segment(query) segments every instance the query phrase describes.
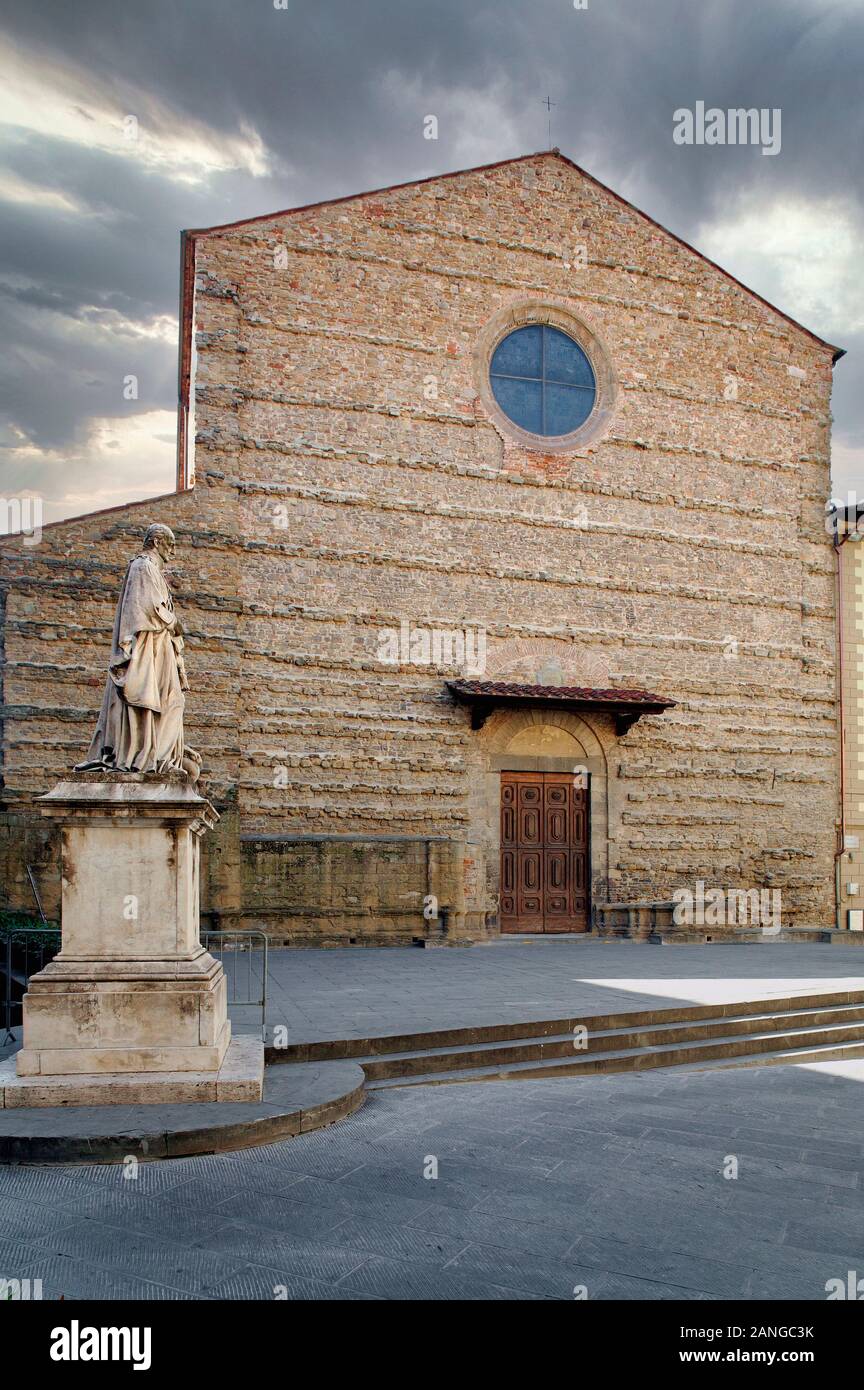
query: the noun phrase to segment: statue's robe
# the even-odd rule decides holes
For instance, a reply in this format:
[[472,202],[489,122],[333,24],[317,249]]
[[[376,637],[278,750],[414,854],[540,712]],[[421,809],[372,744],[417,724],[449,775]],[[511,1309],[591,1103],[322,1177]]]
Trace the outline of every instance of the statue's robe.
[[183,646],[170,593],[158,563],[146,551],[132,560],[127,570],[115,616],[108,676],[97,726],[86,761],[78,769],[100,766],[121,771],[161,772],[182,768],[184,752],[183,728],[184,690],[188,688],[182,654]]

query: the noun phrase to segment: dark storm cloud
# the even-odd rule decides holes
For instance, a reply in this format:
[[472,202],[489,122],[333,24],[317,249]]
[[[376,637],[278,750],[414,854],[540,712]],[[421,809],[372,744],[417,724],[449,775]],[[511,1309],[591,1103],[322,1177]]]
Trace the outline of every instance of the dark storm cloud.
[[[588,11],[575,11],[570,0],[332,0],[290,0],[287,11],[275,10],[271,0],[151,0],[121,8],[112,0],[59,4],[6,0],[9,28],[32,47],[80,65],[121,98],[139,87],[191,119],[203,120],[227,135],[249,120],[271,150],[300,171],[296,190],[311,197],[353,189],[362,181],[387,182],[411,176],[428,151],[419,144],[421,111],[395,101],[381,79],[392,72],[417,81],[419,98],[439,88],[479,91],[497,80],[522,129],[519,148],[502,150],[502,157],[545,145],[546,128],[541,99],[548,89],[559,105],[554,113],[555,140],[578,160],[581,146],[599,146],[618,169],[638,166],[652,172],[658,195],[688,220],[717,195],[717,186],[743,177],[738,150],[683,151],[671,145],[671,110],[701,98],[720,106],[781,106],[795,158],[760,162],[749,177],[781,177],[812,190],[836,188],[858,156],[863,129],[860,59],[864,14],[857,0],[698,0],[589,0]],[[462,132],[448,129],[444,108],[436,164]]]
[[[860,70],[864,14],[857,0],[589,0],[585,11],[566,0],[291,0],[284,11],[265,0],[154,0],[118,5],[115,0],[5,0],[3,26],[24,63],[58,64],[83,76],[77,104],[85,111],[108,100],[163,138],[206,127],[227,148],[246,130],[258,132],[271,166],[265,177],[240,169],[211,174],[202,184],[176,182],[163,170],[51,132],[16,131],[0,147],[0,163],[16,177],[66,198],[72,208],[21,202],[4,205],[0,277],[0,333],[16,346],[0,373],[0,400],[14,426],[42,447],[83,440],[94,417],[124,413],[112,396],[117,378],[134,371],[145,384],[132,410],[173,404],[175,348],[160,339],[105,334],[110,314],[141,324],[176,313],[180,227],[214,223],[541,148],[547,143],[543,95],[551,95],[554,143],[688,240],[705,224],[731,211],[741,197],[860,201],[860,155],[864,125]],[[773,159],[754,149],[675,146],[671,113],[698,100],[721,107],[780,107],[783,150]],[[835,411],[841,436],[859,444],[864,430],[864,376],[856,360],[839,366]],[[844,334],[842,307],[830,326],[807,318],[808,326],[852,347],[854,325]],[[421,136],[426,113],[440,121],[437,143]],[[804,318],[796,303],[780,306]]]

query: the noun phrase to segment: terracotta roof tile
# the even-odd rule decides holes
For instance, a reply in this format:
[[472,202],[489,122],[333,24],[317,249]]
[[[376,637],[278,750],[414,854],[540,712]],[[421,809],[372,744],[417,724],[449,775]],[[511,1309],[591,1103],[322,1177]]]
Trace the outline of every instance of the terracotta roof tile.
[[647,704],[669,706],[674,703],[655,693],[640,689],[614,688],[587,688],[579,687],[531,685],[512,682],[465,680],[447,682],[455,693],[491,698],[500,697],[515,697],[527,699],[560,700],[575,700],[617,704]]

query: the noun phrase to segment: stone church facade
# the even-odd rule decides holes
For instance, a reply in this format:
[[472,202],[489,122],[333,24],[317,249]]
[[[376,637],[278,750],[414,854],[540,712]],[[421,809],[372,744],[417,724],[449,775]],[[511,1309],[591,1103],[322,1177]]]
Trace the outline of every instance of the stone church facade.
[[0,855],[8,903],[28,906],[30,864],[50,910],[57,902],[58,852],[30,804],[85,752],[99,703],[118,579],[149,522],[167,522],[177,535],[175,587],[188,632],[187,739],[203,753],[209,792],[222,817],[210,840],[203,892],[210,923],[265,928],[274,941],[299,944],[458,942],[510,930],[584,930],[606,903],[660,902],[701,882],[726,889],[781,889],[784,925],[833,927],[839,799],[834,556],[826,530],[833,348],[774,308],[555,151],[184,235],[177,493],[46,527],[40,543],[3,542],[3,774]]

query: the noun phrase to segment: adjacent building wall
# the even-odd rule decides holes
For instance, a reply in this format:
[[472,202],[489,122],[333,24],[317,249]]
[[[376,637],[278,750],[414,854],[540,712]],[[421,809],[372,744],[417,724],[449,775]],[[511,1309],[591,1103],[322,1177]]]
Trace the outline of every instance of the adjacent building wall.
[[[86,756],[102,697],[115,609],[127,563],[138,550],[148,523],[159,520],[171,526],[178,537],[178,553],[171,574],[187,635],[193,691],[187,702],[187,741],[202,751],[209,771],[211,791],[223,812],[223,822],[211,836],[218,842],[231,828],[236,801],[237,727],[236,709],[239,661],[237,546],[232,510],[222,497],[214,509],[207,487],[47,526],[38,545],[10,539],[0,547],[0,579],[5,607],[2,677],[2,799],[0,803],[0,876],[2,904],[31,912],[35,906],[25,868],[30,863],[49,917],[59,912],[59,855],[55,832],[34,812],[33,801]],[[214,871],[222,858],[214,849],[211,853]]]
[[840,860],[840,894],[838,927],[846,927],[850,920],[855,928],[864,929],[864,918],[853,915],[864,911],[864,542],[849,540],[846,525],[840,527],[839,561],[841,602],[840,612],[842,656],[843,740],[844,771],[843,782],[844,833],[850,846]]

